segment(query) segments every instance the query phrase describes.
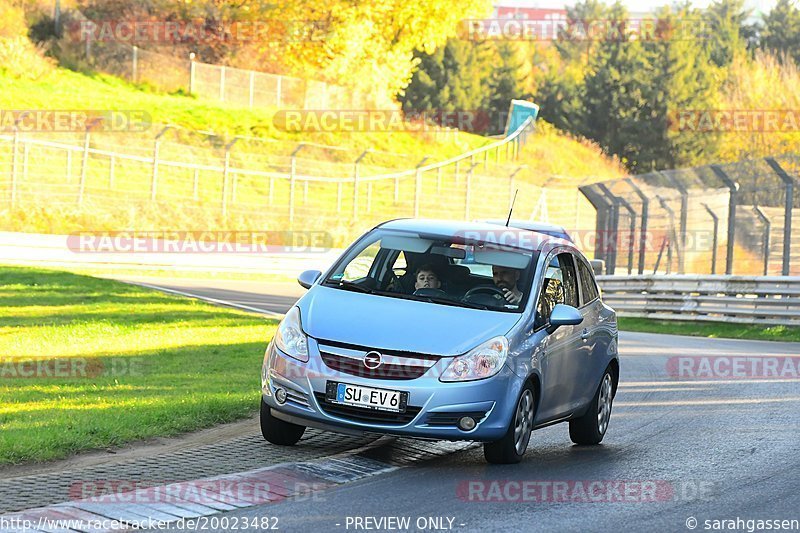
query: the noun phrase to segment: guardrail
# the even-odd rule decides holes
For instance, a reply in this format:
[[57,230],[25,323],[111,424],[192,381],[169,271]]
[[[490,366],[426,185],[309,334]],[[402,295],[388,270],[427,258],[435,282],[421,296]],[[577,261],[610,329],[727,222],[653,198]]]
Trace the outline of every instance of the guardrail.
[[603,300],[618,312],[620,316],[643,317],[655,319],[708,321],[738,323],[755,323],[769,325],[791,325],[800,326],[800,276],[761,276],[757,277],[737,276],[684,275],[599,276],[598,281],[603,293]]

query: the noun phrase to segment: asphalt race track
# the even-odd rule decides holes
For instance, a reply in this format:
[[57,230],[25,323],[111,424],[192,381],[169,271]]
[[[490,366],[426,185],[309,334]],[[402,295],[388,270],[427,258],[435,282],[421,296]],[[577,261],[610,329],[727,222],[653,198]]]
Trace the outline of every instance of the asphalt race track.
[[[622,332],[620,336],[621,380],[608,432],[600,447],[572,446],[565,423],[535,431],[523,463],[511,466],[487,466],[479,446],[326,490],[309,497],[226,512],[225,517],[275,517],[281,531],[447,530],[464,531],[622,531],[758,530],[758,520],[800,520],[800,380],[796,374],[800,344],[696,338]],[[285,312],[302,289],[286,288],[276,292],[268,285],[251,282],[182,283],[160,280],[160,286],[221,300],[231,299],[274,313]],[[763,370],[774,363],[779,375]]]

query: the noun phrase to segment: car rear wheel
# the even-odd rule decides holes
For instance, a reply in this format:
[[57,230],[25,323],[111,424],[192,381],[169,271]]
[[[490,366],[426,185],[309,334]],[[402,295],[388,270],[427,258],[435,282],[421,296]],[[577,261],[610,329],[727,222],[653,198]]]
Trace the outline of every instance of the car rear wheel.
[[306,428],[303,426],[287,422],[273,416],[270,408],[262,399],[260,411],[260,424],[262,435],[266,441],[278,445],[291,446],[296,444],[301,438]]
[[611,369],[607,369],[604,374],[599,386],[587,412],[582,416],[569,422],[570,439],[576,444],[583,445],[599,444],[603,439],[609,425],[613,400],[613,375]]
[[487,462],[494,464],[511,464],[520,462],[527,448],[533,428],[533,422],[535,411],[535,396],[531,384],[526,384],[519,397],[513,418],[507,432],[502,439],[484,444],[484,455]]

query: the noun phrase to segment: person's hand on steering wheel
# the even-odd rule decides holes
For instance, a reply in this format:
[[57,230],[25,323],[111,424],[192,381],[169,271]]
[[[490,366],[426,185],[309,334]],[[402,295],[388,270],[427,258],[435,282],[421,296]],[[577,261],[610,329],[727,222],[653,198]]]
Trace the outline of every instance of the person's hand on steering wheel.
[[501,288],[503,293],[503,297],[508,303],[512,304],[517,305],[521,302],[522,296],[521,292],[512,291],[506,288]]

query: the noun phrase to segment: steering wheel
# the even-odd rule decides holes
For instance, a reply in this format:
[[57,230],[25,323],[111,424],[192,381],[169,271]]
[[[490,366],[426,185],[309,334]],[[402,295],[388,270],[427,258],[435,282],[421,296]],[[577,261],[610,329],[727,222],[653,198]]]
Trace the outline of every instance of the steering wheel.
[[504,299],[505,299],[505,295],[504,290],[493,285],[487,285],[475,287],[467,291],[462,299],[465,300],[470,297],[477,294],[487,294],[492,296],[496,295]]

